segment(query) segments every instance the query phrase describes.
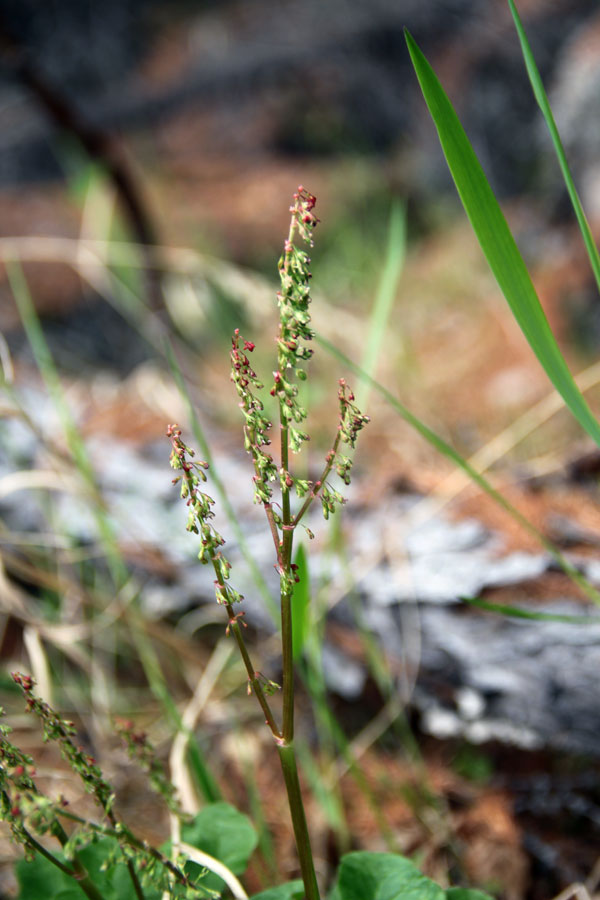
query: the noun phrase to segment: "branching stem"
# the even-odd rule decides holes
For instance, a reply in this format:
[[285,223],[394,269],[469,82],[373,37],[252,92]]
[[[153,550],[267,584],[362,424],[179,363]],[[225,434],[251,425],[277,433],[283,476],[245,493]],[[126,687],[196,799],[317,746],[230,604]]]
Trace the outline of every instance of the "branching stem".
[[[229,619],[228,628],[233,634],[237,644],[248,675],[249,684],[254,692],[265,716],[265,720],[275,739],[280,740],[282,735],[278,727],[253,664],[246,646],[239,620],[240,616],[235,614],[231,603],[224,603]],[[217,582],[220,588],[225,592],[225,586],[220,579],[217,566],[213,563],[217,577]]]
[[318,495],[330,474],[334,464],[336,455],[338,451],[341,435],[341,429],[339,429],[332,447],[326,458],[326,464],[320,477],[314,484],[310,493],[306,498],[292,522],[294,528],[298,525]]

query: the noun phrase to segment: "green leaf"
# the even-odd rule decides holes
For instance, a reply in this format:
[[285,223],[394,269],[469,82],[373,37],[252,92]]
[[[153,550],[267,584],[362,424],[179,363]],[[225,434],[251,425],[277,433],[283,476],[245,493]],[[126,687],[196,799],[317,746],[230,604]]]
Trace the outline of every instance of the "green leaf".
[[[185,825],[182,830],[182,837],[185,842],[207,853],[223,863],[236,875],[241,875],[245,871],[250,857],[257,844],[257,834],[249,818],[227,803],[220,802],[205,806],[196,816],[191,824]],[[202,881],[202,887],[223,890],[224,882],[217,876],[210,872]],[[190,861],[186,866],[187,871],[196,872],[200,867]]]
[[572,414],[600,447],[600,427],[575,383],[555,340],[522,257],[485,175],[451,103],[440,84],[433,70],[410,34],[406,31],[406,39],[412,62],[428,107],[437,129],[441,145],[464,208],[490,267],[520,327],[551,381],[561,395]]
[[533,90],[535,98],[543,115],[553,143],[555,151],[563,177],[580,229],[597,285],[600,291],[600,256],[571,174],[564,149],[544,87],[528,40],[516,7],[514,0],[508,0],[510,9],[518,34],[527,71]]
[[293,648],[293,657],[294,661],[300,658],[309,628],[310,620],[310,581],[307,556],[304,545],[300,544],[296,552],[294,562],[297,567],[296,575],[299,581],[294,584],[292,596]]
[[478,598],[460,597],[461,601],[487,611],[497,613],[504,616],[538,621],[557,622],[567,624],[581,625],[600,624],[600,618],[581,615],[574,615],[539,612],[518,607],[507,605],[491,603]]
[[460,888],[451,888],[446,891],[446,900],[494,900],[489,894],[477,890]]
[[444,900],[445,896],[444,890],[422,874],[410,860],[396,854],[365,852],[361,851],[348,854],[342,858],[337,887],[339,894],[339,900],[397,900]]
[[[82,900],[84,894],[78,886],[74,885],[74,888],[62,890],[57,894],[45,895],[52,897],[52,900]],[[24,900],[25,900],[25,896],[29,897],[30,895],[22,895]],[[38,894],[37,896],[45,896],[42,894]]]
[[[42,856],[38,854],[31,863],[23,860],[16,864],[17,881],[20,887],[19,900],[31,900],[35,898],[49,897],[64,900],[83,900],[85,894],[75,879],[63,872]],[[102,870],[103,863],[115,849],[116,843],[113,838],[101,838],[80,851],[77,856],[89,874],[91,880],[101,893],[104,900],[136,900],[136,894],[126,866],[123,862],[112,866],[107,871]],[[159,892],[145,887],[145,900],[159,900]],[[58,852],[54,854],[61,862],[65,861],[63,856]]]
[[[388,326],[388,321],[392,310],[406,255],[406,217],[405,208],[397,202],[392,206],[388,231],[388,243],[377,293],[370,315],[369,328],[361,365],[370,376],[374,376]],[[368,383],[362,382],[357,393],[357,405],[362,412],[366,409],[371,388]]]
[[302,900],[304,893],[303,881],[299,880],[295,880],[252,896],[249,900]]
[[[20,900],[26,900],[37,897],[53,897],[62,893],[71,900],[81,900],[83,893],[71,877],[64,873],[39,854],[32,861],[20,860],[15,867],[15,872],[20,890],[19,895]],[[56,855],[63,863],[65,858],[57,853]]]

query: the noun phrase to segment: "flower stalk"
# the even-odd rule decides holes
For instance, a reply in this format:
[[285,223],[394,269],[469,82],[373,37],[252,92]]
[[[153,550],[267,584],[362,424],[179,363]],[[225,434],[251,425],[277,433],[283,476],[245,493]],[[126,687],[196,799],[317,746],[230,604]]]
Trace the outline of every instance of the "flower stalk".
[[[242,612],[234,613],[234,605],[244,599],[229,583],[230,564],[222,552],[223,540],[212,524],[214,502],[200,487],[206,480],[207,462],[193,462],[194,452],[183,443],[178,425],[168,425],[167,434],[172,441],[171,466],[179,472],[173,482],[181,482],[181,494],[189,507],[188,529],[201,537],[200,561],[214,566],[216,600],[225,607],[228,619],[226,634],[233,633],[248,675],[249,691],[255,694],[277,746],[287,794],[306,900],[320,900],[294,748],[294,677],[292,596],[297,577],[293,556],[294,532],[318,497],[325,519],[345,500],[328,479],[334,472],[348,485],[353,461],[339,450],[344,442],[354,449],[358,433],[369,420],[354,405],[354,396],[342,378],[339,383],[339,419],[337,432],[318,481],[312,482],[293,475],[290,455],[298,453],[310,436],[300,427],[308,414],[298,399],[298,383],[308,378],[304,367],[314,352],[308,345],[314,335],[310,323],[310,260],[307,251],[296,246],[298,236],[310,249],[318,220],[314,212],[316,198],[301,186],[294,195],[289,232],[278,267],[281,286],[278,293],[279,323],[277,338],[277,364],[270,393],[277,401],[279,424],[279,461],[270,453],[272,426],[259,395],[264,387],[250,363],[249,355],[256,345],[242,338],[238,329],[233,333],[231,355],[231,379],[236,387],[244,420],[244,445],[252,460],[254,469],[253,482],[255,502],[263,506],[273,540],[280,583],[282,654],[282,725],[278,726],[266,697],[280,686],[263,678],[254,668],[242,633]],[[295,515],[292,509],[293,494],[302,502]],[[273,502],[274,485],[279,485],[280,504]]]

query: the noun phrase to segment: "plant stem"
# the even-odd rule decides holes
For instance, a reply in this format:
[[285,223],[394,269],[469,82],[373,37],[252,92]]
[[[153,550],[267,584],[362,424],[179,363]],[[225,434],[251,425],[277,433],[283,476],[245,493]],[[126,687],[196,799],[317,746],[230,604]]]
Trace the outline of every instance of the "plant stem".
[[285,743],[278,746],[278,750],[286,788],[303,882],[306,896],[304,900],[320,900],[308,830],[300,786],[294,748],[292,744]]
[[[305,893],[305,900],[320,900],[310,840],[298,774],[296,758],[293,745],[294,731],[294,683],[292,589],[293,582],[292,557],[294,528],[297,523],[291,516],[289,462],[289,429],[285,398],[279,400],[281,471],[281,540],[279,544],[278,561],[280,572],[280,590],[282,645],[283,715],[282,741],[278,743],[278,750],[284,778]],[[292,244],[296,228],[296,216],[292,215],[286,247]],[[278,356],[278,369],[282,374],[288,364],[284,355],[280,349]],[[284,251],[284,272],[288,274],[289,256]],[[283,336],[283,318],[280,322],[280,335]]]
[[[73,877],[89,899],[90,900],[104,900],[104,898],[90,877],[86,869],[75,855],[72,861],[72,870],[66,867],[51,853],[46,850],[33,836],[29,835],[33,847],[47,859],[63,871]],[[55,821],[51,829],[52,833],[60,843],[63,848],[68,840],[68,836],[59,821]]]
[[283,740],[290,745],[294,736],[294,675],[293,652],[293,630],[291,593],[289,589],[283,589],[281,593],[282,650],[283,725]]
[[234,635],[248,675],[250,685],[253,690],[264,713],[266,722],[276,740],[280,740],[282,736],[274,718],[258,676],[258,674],[254,668],[248,652],[237,616],[235,615],[231,604],[226,604],[226,608],[229,616],[229,625]]
[[[121,824],[120,828],[116,829],[89,821],[63,808],[55,808],[56,814],[68,820],[88,827],[98,834],[116,839],[121,844],[126,844],[136,849],[147,853],[168,870],[178,883],[188,888],[196,887],[184,872],[159,850],[152,846],[146,841],[136,837],[127,827]],[[97,892],[92,900],[105,900]],[[81,883],[78,875],[77,880]],[[84,873],[86,871],[81,867]]]
[[25,828],[22,829],[27,838],[27,844],[38,853],[59,869],[65,874],[73,878],[77,877],[75,869],[70,867],[57,858],[52,852],[48,850]]
[[320,478],[315,482],[311,491],[305,500],[292,522],[294,529],[308,510],[328,478],[334,463],[337,453],[341,437],[341,428],[340,426],[332,447],[326,458],[326,464]]

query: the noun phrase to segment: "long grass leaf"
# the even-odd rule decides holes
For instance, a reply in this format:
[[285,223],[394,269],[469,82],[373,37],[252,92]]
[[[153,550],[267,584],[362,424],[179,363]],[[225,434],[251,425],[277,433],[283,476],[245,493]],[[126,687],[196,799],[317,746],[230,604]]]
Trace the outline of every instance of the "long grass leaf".
[[6,260],[5,267],[12,293],[37,366],[60,421],[73,462],[85,486],[112,577],[117,588],[121,588],[127,581],[129,576],[118,547],[116,536],[101,498],[94,471],[84,442],[78,430],[64,394],[57,369],[35,308],[24,272],[19,262]]
[[441,145],[464,208],[490,267],[520,327],[551,381],[562,396],[571,412],[580,424],[600,447],[600,426],[577,387],[555,340],[524,262],[502,212],[473,149],[449,100],[430,65],[410,34],[406,31],[406,40],[414,68],[431,115],[436,126]]
[[360,379],[369,381],[371,385],[395,411],[435,449],[468,475],[471,481],[479,487],[498,505],[541,544],[573,582],[577,584],[594,603],[600,605],[600,594],[560,551],[554,544],[550,541],[479,472],[457,451],[398,400],[389,390],[374,379],[323,336],[316,334],[315,339],[318,343]]
[[[365,349],[361,363],[363,369],[371,376],[376,375],[376,367],[402,272],[406,253],[406,215],[404,206],[397,202],[392,207],[389,221],[387,248],[377,292],[370,315],[369,329]],[[364,411],[367,407],[370,390],[369,384],[363,381],[357,393],[357,405]]]
[[[6,260],[5,264],[8,278],[33,354],[51,399],[59,415],[69,449],[77,469],[90,495],[90,507],[95,519],[115,588],[120,590],[129,580],[130,576],[119,547],[116,535],[103,502],[85,443],[77,427],[65,398],[57,369],[32,300],[25,274],[19,262]],[[156,652],[148,635],[136,603],[131,603],[123,612],[150,687],[153,693],[162,704],[165,712],[175,727],[182,728],[181,718],[176,703],[167,686]],[[208,802],[217,802],[222,796],[219,787],[204,758],[194,735],[191,735],[189,752],[191,768],[203,795]]]
[[491,603],[478,598],[460,597],[462,601],[483,610],[499,614],[504,616],[529,620],[551,622],[556,622],[565,624],[584,625],[600,624],[600,618],[581,615],[574,615],[539,612],[509,605]]
[[579,226],[598,288],[600,291],[600,256],[570,171],[564,148],[531,48],[514,0],[508,0],[510,9],[519,38],[527,71],[534,95],[545,120],[554,148],[563,177]]
[[294,661],[298,660],[302,653],[309,627],[310,595],[310,578],[307,555],[304,545],[300,543],[295,554],[294,563],[297,567],[296,572],[297,581],[294,586],[292,595],[293,639],[293,657]]

